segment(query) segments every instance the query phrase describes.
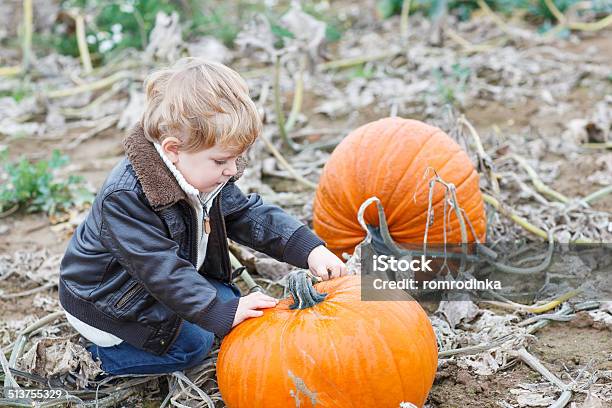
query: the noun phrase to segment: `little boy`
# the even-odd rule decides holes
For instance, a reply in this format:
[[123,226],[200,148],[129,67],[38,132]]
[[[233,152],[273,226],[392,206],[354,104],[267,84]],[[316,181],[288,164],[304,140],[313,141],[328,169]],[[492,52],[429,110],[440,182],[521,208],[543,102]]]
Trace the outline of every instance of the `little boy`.
[[260,309],[274,307],[278,301],[259,292],[242,297],[232,282],[233,277],[228,254],[227,237],[283,261],[311,271],[323,279],[346,274],[346,267],[309,229],[277,207],[264,204],[257,194],[244,195],[234,183],[245,167],[242,155],[261,133],[261,121],[244,80],[229,67],[195,58],[185,58],[171,67],[154,72],[145,80],[146,98],[143,117],[124,140],[126,156],[112,171],[98,194],[86,219],[75,231],[61,264],[59,294],[69,322],[80,334],[93,343],[88,349],[101,360],[103,371],[112,374],[157,374],[186,369],[202,362],[210,351],[215,335],[221,338],[242,321],[264,315]]

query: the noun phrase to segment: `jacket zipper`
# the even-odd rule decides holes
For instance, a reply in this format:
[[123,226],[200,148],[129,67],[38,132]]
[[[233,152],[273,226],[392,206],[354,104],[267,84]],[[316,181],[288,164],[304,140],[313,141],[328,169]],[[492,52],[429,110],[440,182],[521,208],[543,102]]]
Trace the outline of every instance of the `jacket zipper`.
[[124,295],[116,302],[115,307],[119,309],[121,308],[131,300],[138,293],[142,290],[142,287],[137,285],[139,284],[137,282],[132,284],[132,285]]

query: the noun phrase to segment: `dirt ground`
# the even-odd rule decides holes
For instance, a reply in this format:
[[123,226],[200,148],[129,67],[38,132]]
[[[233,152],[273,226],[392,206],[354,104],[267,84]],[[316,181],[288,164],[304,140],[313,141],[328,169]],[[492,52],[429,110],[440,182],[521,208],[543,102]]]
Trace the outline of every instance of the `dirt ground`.
[[[536,333],[537,341],[530,349],[548,368],[563,380],[568,381],[586,367],[612,371],[612,333],[608,330],[567,323],[553,323]],[[465,370],[452,365],[440,369],[429,399],[430,407],[496,407],[501,399],[513,404],[514,398],[509,391],[519,383],[543,381],[538,374],[520,362],[488,378],[472,376]],[[569,117],[565,114],[556,116],[536,103],[505,105],[491,101],[483,107],[473,106],[465,108],[466,115],[483,135],[489,132],[519,132],[531,125],[541,133],[562,131]],[[40,214],[16,214],[0,220],[0,254],[10,254],[25,248],[46,248],[50,254],[61,254],[65,249],[70,235],[66,231],[56,232],[47,216]],[[72,151],[67,151],[71,164],[81,168],[78,172],[97,191],[114,163],[122,157],[121,133],[114,129],[109,129],[84,142]],[[546,160],[553,161],[562,160],[558,174],[551,187],[568,196],[584,196],[601,187],[593,186],[584,181],[593,173],[604,170],[612,158],[612,152],[604,150],[583,151],[578,163],[554,154],[547,154]],[[38,294],[15,299],[3,300],[0,296],[0,308],[4,319],[17,320],[30,316],[42,317],[56,305],[33,306]],[[607,89],[574,89],[561,102],[571,105],[571,117],[586,117],[591,106],[602,98],[602,91],[609,95],[612,87],[608,84]],[[598,47],[607,60],[607,66],[612,67],[612,47],[610,43],[612,32],[608,30],[577,44],[568,45],[565,51],[575,53],[578,57],[587,48]],[[39,143],[31,139],[10,140],[11,154],[35,157],[54,148],[63,150],[61,141]],[[1,284],[5,294],[32,289],[36,284],[13,276]],[[612,212],[612,194],[594,205],[595,209]],[[375,115],[365,109],[358,117],[355,126],[366,122]],[[330,120],[321,114],[313,114],[310,122],[330,124]],[[586,394],[575,394],[571,402],[581,403],[586,399]],[[57,300],[57,292],[54,288],[41,293]],[[308,99],[303,106],[310,105]],[[99,167],[91,169],[97,162]]]

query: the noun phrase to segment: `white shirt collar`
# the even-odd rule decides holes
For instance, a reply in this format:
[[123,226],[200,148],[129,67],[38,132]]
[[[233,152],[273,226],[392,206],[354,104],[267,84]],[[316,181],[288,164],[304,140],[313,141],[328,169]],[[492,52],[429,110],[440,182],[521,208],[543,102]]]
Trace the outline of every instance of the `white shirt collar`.
[[155,148],[166,165],[176,179],[178,183],[184,192],[190,196],[195,196],[193,197],[198,198],[200,194],[200,191],[186,181],[184,177],[176,167],[164,153],[160,144],[154,143]]

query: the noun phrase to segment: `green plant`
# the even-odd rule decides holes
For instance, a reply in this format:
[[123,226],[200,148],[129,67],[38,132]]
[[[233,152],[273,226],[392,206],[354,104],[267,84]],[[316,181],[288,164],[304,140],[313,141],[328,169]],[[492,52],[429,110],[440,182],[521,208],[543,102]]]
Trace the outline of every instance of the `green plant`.
[[362,78],[369,79],[373,77],[375,72],[374,71],[373,67],[366,64],[362,64],[358,65],[353,69],[349,75],[349,78]]
[[436,89],[438,94],[443,101],[448,104],[455,105],[458,103],[461,95],[464,91],[471,72],[469,68],[464,67],[457,63],[456,63],[451,66],[450,76],[447,74],[440,68],[435,69],[432,74],[436,80]]
[[[176,2],[169,0],[123,0],[119,1],[101,0],[64,0],[61,7],[66,10],[75,9],[94,18],[88,22],[86,36],[88,47],[94,61],[103,61],[122,49],[129,48],[143,49],[146,44],[149,34],[154,26],[157,13],[161,11],[169,14],[174,11],[182,13],[182,9]],[[50,41],[58,52],[77,57],[79,53],[73,23],[70,19],[65,19],[55,26],[53,39]]]
[[68,157],[61,154],[58,150],[54,150],[49,160],[30,161],[24,158],[12,163],[8,161],[8,151],[0,152],[0,158],[3,164],[2,169],[4,174],[1,174],[2,182],[0,186],[0,213],[17,206],[28,212],[36,212],[43,211],[50,215],[64,211],[75,205],[82,205],[92,200],[93,194],[84,187],[82,177],[71,175],[65,180],[57,180],[56,175],[56,170],[68,164]]
[[33,91],[32,86],[30,82],[26,80],[22,80],[15,86],[9,90],[0,91],[0,97],[12,97],[16,102],[20,102],[26,97],[32,95]]
[[[76,10],[88,16],[86,37],[92,61],[98,64],[113,58],[119,51],[128,48],[143,49],[154,26],[157,13],[161,11],[169,14],[176,11],[179,15],[183,29],[183,38],[188,39],[203,35],[214,36],[230,47],[234,46],[234,41],[246,21],[251,18],[254,11],[266,15],[278,40],[276,45],[282,48],[284,39],[294,35],[282,28],[278,22],[284,5],[272,8],[261,2],[249,2],[240,0],[236,3],[229,3],[216,0],[187,0],[183,1],[161,0],[62,0],[62,8],[66,10]],[[55,26],[52,36],[38,36],[38,44],[54,48],[62,54],[78,57],[79,53],[74,28],[74,22],[69,18],[64,18]],[[341,38],[341,28],[339,20],[328,12],[319,12],[316,5],[309,3],[304,5],[304,11],[326,23],[326,38],[330,43]]]
[[[543,0],[485,0],[486,4],[494,11],[507,15],[520,11],[525,12],[528,19],[539,25],[551,25],[555,20],[553,15]],[[441,14],[445,10],[456,15],[462,20],[466,20],[470,18],[473,12],[479,8],[477,0],[411,0],[410,12],[421,11],[429,17],[434,18]],[[379,15],[384,19],[401,12],[402,5],[405,0],[379,0],[377,4],[377,8]],[[556,7],[562,12],[564,12],[580,1],[578,0],[552,0]],[[598,12],[604,12],[611,7],[600,4],[606,2],[593,2],[592,7],[593,11]]]

